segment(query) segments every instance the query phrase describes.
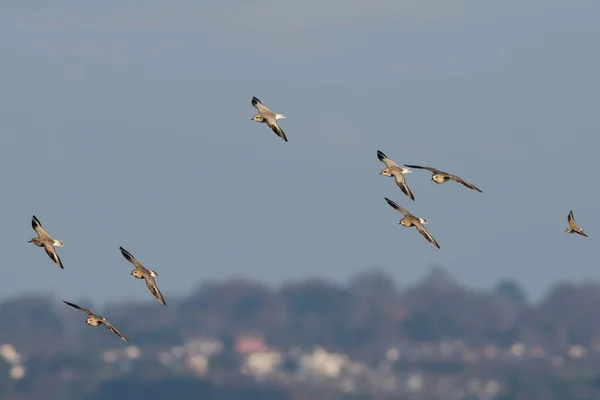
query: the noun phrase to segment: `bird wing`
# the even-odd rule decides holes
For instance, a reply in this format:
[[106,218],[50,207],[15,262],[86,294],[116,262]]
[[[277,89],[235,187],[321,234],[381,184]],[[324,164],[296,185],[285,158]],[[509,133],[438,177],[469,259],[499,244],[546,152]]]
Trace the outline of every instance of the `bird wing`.
[[276,121],[276,119],[269,116],[265,118],[267,125],[272,129],[274,133],[284,140],[286,142],[288,142],[287,138],[284,132],[279,126]]
[[101,322],[112,332],[124,340],[124,341],[129,342],[129,340],[115,327],[107,320],[104,318],[102,318]]
[[134,257],[126,250],[122,247],[119,247],[120,250],[123,256],[137,268],[146,271],[148,270],[143,266],[144,265],[140,262]]
[[396,174],[395,177],[396,182],[398,186],[402,191],[405,195],[407,195],[410,199],[414,201],[415,199],[413,194],[407,184],[402,174]]
[[151,293],[157,298],[160,303],[166,306],[166,303],[162,294],[158,288],[154,279],[150,274],[144,274],[144,278],[146,281],[147,286]]
[[92,311],[86,308],[81,307],[73,303],[68,302],[63,300],[64,303],[72,307],[83,311],[89,315],[95,315]]
[[415,227],[421,234],[424,237],[436,247],[440,250],[440,247],[436,240],[433,237],[419,221],[414,221],[413,223]]
[[33,229],[37,232],[39,237],[42,238],[50,238],[49,234],[46,231],[42,226],[40,222],[34,214],[32,217],[32,225]]
[[391,200],[387,198],[385,198],[386,201],[391,207],[400,212],[406,217],[407,216],[411,216],[411,214],[405,209],[399,206],[398,204]]
[[405,167],[417,169],[422,169],[427,170],[435,174],[438,173],[445,174],[444,172],[432,167],[422,166],[414,165],[404,164]]
[[570,226],[575,227],[578,225],[576,224],[572,210],[571,209],[568,215],[568,222]]
[[272,113],[267,107],[262,104],[258,98],[254,97],[252,99],[252,105],[257,109],[259,113],[264,115],[267,114],[272,114]]
[[446,174],[449,178],[471,189],[479,192],[482,193],[482,191],[474,185],[470,183],[455,175],[450,174]]
[[385,164],[388,168],[390,167],[394,167],[394,166],[398,167],[398,164],[393,161],[387,157],[384,153],[379,150],[377,150],[377,156],[379,160]]
[[44,241],[44,247],[47,254],[61,269],[64,269],[62,262],[57,252],[56,253],[56,249],[52,244],[46,243]]

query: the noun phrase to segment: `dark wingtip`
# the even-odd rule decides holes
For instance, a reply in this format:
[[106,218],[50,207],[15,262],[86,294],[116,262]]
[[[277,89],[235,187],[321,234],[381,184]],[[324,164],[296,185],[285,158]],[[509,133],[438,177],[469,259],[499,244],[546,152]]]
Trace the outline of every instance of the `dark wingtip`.
[[64,303],[74,308],[75,308],[79,309],[80,307],[74,304],[67,301],[65,301],[63,300]]
[[389,199],[386,197],[384,197],[384,198],[388,204],[389,205],[394,208],[398,207],[397,206],[397,204],[393,201]]
[[125,249],[121,246],[119,247],[120,251],[125,258],[128,259],[128,260],[133,258],[133,256]]
[[382,159],[387,158],[387,157],[382,151],[378,150],[377,151],[377,156],[380,161],[382,161]]
[[257,97],[253,96],[252,101],[252,105],[261,104],[260,100]]

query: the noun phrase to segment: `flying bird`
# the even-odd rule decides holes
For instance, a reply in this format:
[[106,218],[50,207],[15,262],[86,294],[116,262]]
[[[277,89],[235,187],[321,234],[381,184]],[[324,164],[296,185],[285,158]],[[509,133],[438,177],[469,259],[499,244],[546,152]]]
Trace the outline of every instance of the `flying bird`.
[[27,243],[32,243],[39,247],[44,247],[47,254],[61,269],[64,269],[62,262],[56,251],[55,246],[63,247],[64,243],[60,240],[53,240],[50,236],[42,226],[39,220],[38,220],[34,214],[32,217],[32,225],[33,229],[38,233],[38,237],[33,238]]
[[401,213],[405,216],[398,222],[405,227],[409,227],[414,226],[421,235],[436,247],[440,249],[439,245],[433,237],[426,229],[423,225],[428,223],[424,218],[416,217],[393,201],[385,197],[386,202],[393,208]]
[[469,188],[478,192],[483,193],[481,190],[474,185],[466,181],[455,175],[450,174],[434,168],[430,167],[405,164],[403,164],[407,167],[417,169],[423,169],[432,172],[431,180],[438,184],[442,184],[451,179]]
[[571,209],[568,215],[568,219],[569,227],[564,231],[567,233],[576,233],[585,237],[588,237],[587,233],[586,235],[583,229],[578,226],[574,218],[572,210]]
[[88,316],[86,319],[86,323],[92,326],[96,327],[101,324],[104,324],[109,330],[117,335],[125,341],[128,342],[130,341],[116,328],[107,320],[103,317],[97,315],[90,310],[79,306],[73,303],[68,302],[63,300],[64,303],[72,307],[80,310],[85,312]]
[[408,168],[400,167],[399,165],[387,157],[384,153],[377,149],[377,158],[387,166],[380,173],[380,175],[388,176],[389,177],[394,176],[396,183],[403,193],[407,196],[414,201],[415,199],[413,194],[410,189],[406,183],[405,179],[404,174],[413,172]]
[[283,119],[287,118],[284,115],[271,112],[267,107],[262,104],[258,98],[254,97],[252,99],[252,105],[257,109],[259,113],[254,116],[250,119],[260,123],[265,123],[272,129],[274,133],[287,142],[287,138],[284,132],[277,123],[277,119]]
[[160,303],[166,306],[166,303],[163,296],[157,286],[154,277],[158,277],[158,274],[154,270],[150,270],[144,267],[142,263],[135,258],[126,250],[122,247],[118,247],[125,258],[135,266],[134,270],[131,273],[135,278],[140,279],[145,279],[147,287],[150,291],[157,299]]

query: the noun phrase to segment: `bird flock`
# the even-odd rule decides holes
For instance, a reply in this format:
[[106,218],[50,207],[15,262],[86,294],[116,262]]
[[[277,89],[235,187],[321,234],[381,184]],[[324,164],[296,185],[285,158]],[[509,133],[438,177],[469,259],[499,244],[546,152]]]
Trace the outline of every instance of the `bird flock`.
[[[476,192],[483,193],[478,187],[457,176],[432,167],[407,164],[401,166],[387,156],[381,151],[377,149],[377,157],[386,166],[379,174],[389,177],[393,177],[399,189],[409,198],[415,202],[415,197],[407,184],[405,174],[412,173],[412,169],[426,170],[432,173],[431,180],[439,185],[452,180]],[[154,278],[158,277],[156,271],[148,269],[128,251],[122,247],[119,248],[121,255],[135,267],[130,274],[136,278],[145,280],[146,285],[150,292],[162,305],[166,306],[166,302],[156,283]],[[64,247],[63,240],[53,239],[43,227],[37,217],[32,215],[32,227],[38,236],[28,241],[38,247],[43,247],[49,258],[63,270],[63,264],[57,252],[56,247]],[[284,141],[288,142],[287,136],[276,120],[287,118],[283,115],[273,112],[263,104],[257,97],[253,97],[251,103],[258,110],[258,114],[254,115],[250,120],[265,124]],[[415,216],[392,200],[385,197],[386,202],[395,210],[403,214],[403,218],[398,223],[406,227],[413,227],[436,248],[441,249],[440,245],[424,226],[427,222],[425,218]],[[62,300],[65,304],[82,311],[88,315],[85,322],[90,325],[96,327],[103,323],[112,332],[128,343],[128,338],[119,331],[110,321],[88,309],[67,301]],[[568,216],[569,227],[564,232],[587,236],[583,229],[576,223],[572,210],[570,210]]]

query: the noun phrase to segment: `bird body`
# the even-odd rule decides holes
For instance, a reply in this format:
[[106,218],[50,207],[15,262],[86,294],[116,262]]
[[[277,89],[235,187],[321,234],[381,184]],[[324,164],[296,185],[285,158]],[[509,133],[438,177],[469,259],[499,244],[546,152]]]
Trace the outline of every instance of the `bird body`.
[[252,101],[252,105],[258,110],[258,114],[257,114],[250,119],[260,123],[265,123],[271,128],[274,133],[287,142],[287,138],[283,130],[279,126],[277,122],[278,119],[285,119],[286,117],[281,114],[274,113],[261,103],[259,99],[253,96]]
[[414,201],[415,198],[412,192],[408,186],[405,179],[404,175],[412,172],[409,168],[401,167],[397,163],[390,159],[382,152],[378,150],[377,155],[378,159],[387,166],[380,172],[380,175],[388,176],[389,177],[394,176],[397,186],[401,189],[404,194]]
[[62,262],[56,250],[55,246],[62,247],[65,245],[61,240],[56,240],[51,238],[50,236],[42,226],[40,222],[34,214],[32,217],[32,228],[38,233],[38,237],[33,238],[28,242],[40,247],[44,247],[45,251],[52,261],[56,263],[61,269],[64,269]]
[[398,223],[404,226],[409,227],[414,226],[420,234],[437,248],[440,249],[440,247],[437,242],[424,226],[427,222],[424,218],[416,217],[393,201],[385,197],[386,202],[393,208],[401,213],[405,216]]
[[162,294],[158,288],[154,278],[159,276],[154,270],[150,270],[146,268],[143,264],[134,257],[126,250],[122,247],[119,248],[124,257],[136,267],[132,270],[131,275],[138,279],[144,279],[150,292],[155,296],[160,303],[166,306],[166,303]]
[[73,303],[68,302],[63,300],[64,303],[72,307],[80,310],[85,312],[88,316],[85,321],[88,325],[96,327],[101,324],[103,324],[112,332],[118,336],[125,341],[129,341],[117,328],[113,326],[111,322],[104,318],[96,314],[92,311],[86,308],[81,307]]
[[571,209],[568,215],[568,219],[569,227],[564,231],[567,233],[575,233],[585,237],[589,237],[588,236],[584,231],[583,229],[579,227],[574,218],[574,216],[572,211]]
[[469,188],[478,192],[482,193],[482,191],[474,185],[470,183],[455,175],[447,173],[437,169],[430,167],[414,165],[404,164],[404,166],[410,168],[427,170],[432,172],[431,180],[438,184],[443,184],[449,180],[453,180]]

